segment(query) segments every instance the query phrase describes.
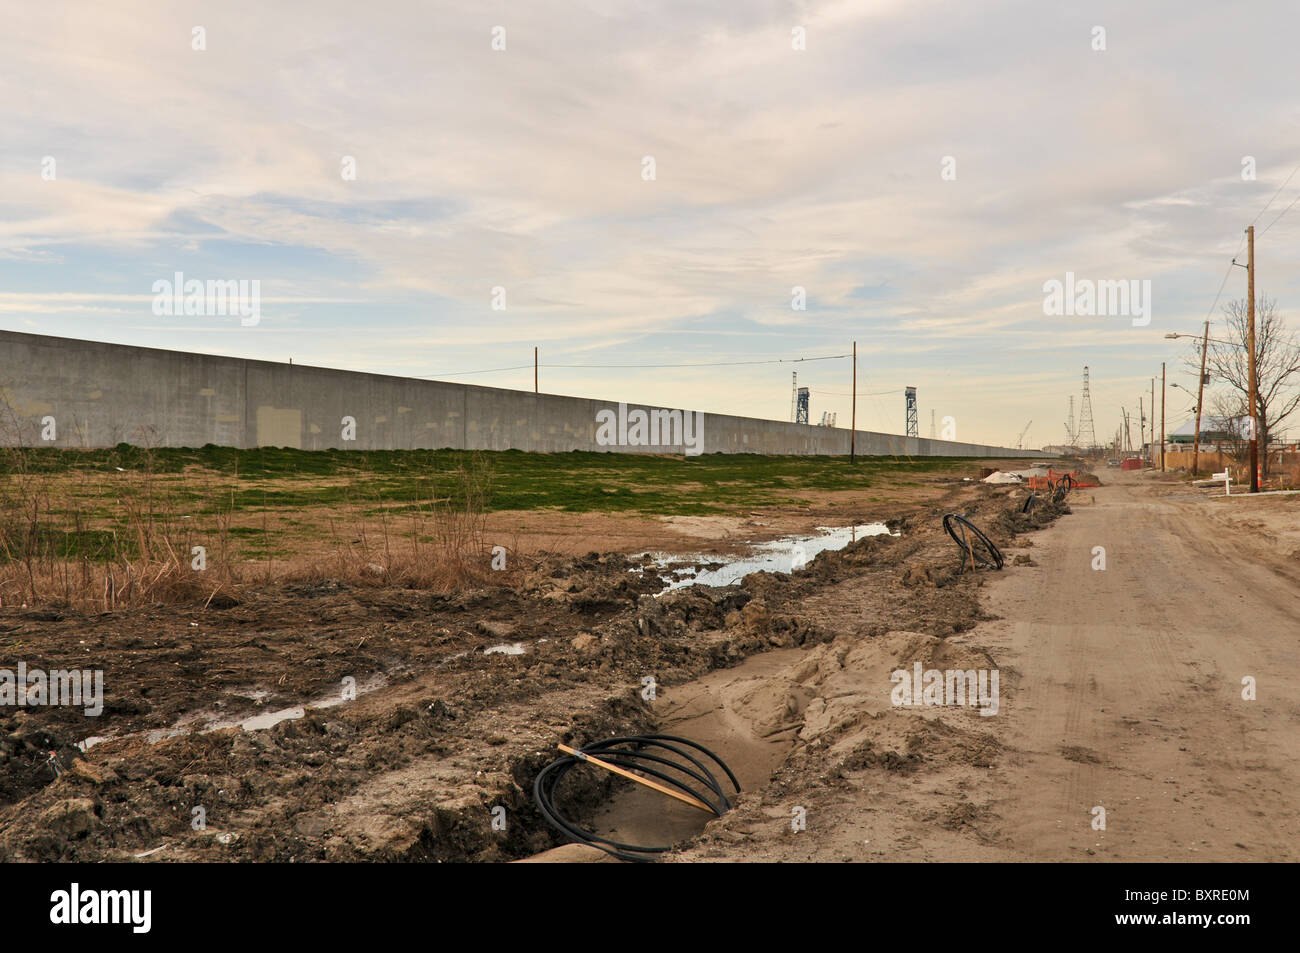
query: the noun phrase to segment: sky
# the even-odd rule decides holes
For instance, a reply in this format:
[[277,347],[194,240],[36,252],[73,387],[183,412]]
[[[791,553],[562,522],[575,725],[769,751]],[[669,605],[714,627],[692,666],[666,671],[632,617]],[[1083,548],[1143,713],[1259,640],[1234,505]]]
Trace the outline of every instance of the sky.
[[[1191,342],[1166,333],[1223,332],[1222,304],[1245,295],[1244,228],[1255,222],[1258,288],[1298,328],[1300,212],[1300,110],[1293,50],[1300,14],[1295,0],[1047,3],[1040,0],[660,2],[190,2],[0,3],[0,329],[531,390],[536,346],[543,392],[789,420],[792,371],[811,392],[811,417],[850,424],[853,344],[857,343],[858,428],[902,433],[905,386],[917,387],[921,431],[976,442],[1032,446],[1064,442],[1069,397],[1079,412],[1084,365],[1089,366],[1096,437],[1105,442],[1139,406],[1166,361],[1170,381],[1195,391]],[[155,313],[155,281],[185,279],[259,281],[260,318]],[[1045,314],[1046,282],[1133,281],[1150,290],[1148,315]],[[1194,398],[1171,387],[1165,399],[1168,431],[1188,417]]]

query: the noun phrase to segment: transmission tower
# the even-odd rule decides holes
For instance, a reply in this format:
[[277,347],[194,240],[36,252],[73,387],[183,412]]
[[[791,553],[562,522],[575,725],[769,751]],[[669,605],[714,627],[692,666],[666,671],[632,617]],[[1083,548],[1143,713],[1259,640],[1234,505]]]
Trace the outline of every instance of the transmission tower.
[[1088,366],[1084,366],[1083,377],[1083,390],[1081,400],[1078,436],[1078,446],[1085,450],[1093,448],[1096,444],[1090,393],[1089,370]]
[[1077,433],[1075,429],[1074,408],[1074,398],[1072,394],[1069,398],[1069,408],[1068,417],[1066,425],[1067,435],[1067,446],[1075,446],[1077,441]]
[[798,391],[797,380],[797,371],[792,373],[792,399],[790,419],[793,423],[796,419]]
[[805,387],[799,387],[796,393],[796,408],[795,423],[809,424],[809,388]]
[[907,437],[919,437],[919,427],[917,415],[916,387],[906,387],[905,391],[906,411],[906,428],[905,433]]
[[929,438],[933,440],[936,438],[935,411],[932,407],[930,416],[931,418],[930,423]]

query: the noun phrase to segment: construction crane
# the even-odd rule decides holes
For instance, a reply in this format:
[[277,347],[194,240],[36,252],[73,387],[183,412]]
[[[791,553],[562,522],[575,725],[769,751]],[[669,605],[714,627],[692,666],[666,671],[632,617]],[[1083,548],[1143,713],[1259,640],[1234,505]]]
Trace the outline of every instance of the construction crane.
[[1023,449],[1024,439],[1033,421],[1029,420],[1017,439],[1017,449]]

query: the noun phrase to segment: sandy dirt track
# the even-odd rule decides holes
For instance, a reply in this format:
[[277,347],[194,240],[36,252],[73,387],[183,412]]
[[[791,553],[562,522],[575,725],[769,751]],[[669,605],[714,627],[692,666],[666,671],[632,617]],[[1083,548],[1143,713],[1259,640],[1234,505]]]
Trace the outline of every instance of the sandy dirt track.
[[[1230,520],[1258,501],[1211,501],[1127,475],[1120,483],[1090,491],[1097,504],[1074,503],[1074,515],[1039,535],[1034,552],[1040,565],[995,586],[989,607],[1004,620],[985,624],[973,635],[1021,673],[1015,702],[1008,710],[1004,741],[1021,752],[996,789],[993,800],[1011,850],[1026,860],[1075,859],[1090,855],[1124,861],[1203,860],[1296,860],[1300,843],[1300,691],[1300,597],[1286,557]],[[1089,812],[1097,805],[1107,810],[1107,831],[1091,831]],[[1242,700],[1242,678],[1257,680],[1257,701]],[[1106,571],[1092,570],[1094,546],[1106,548]]]
[[[1300,831],[1297,757],[1300,739],[1300,596],[1286,542],[1300,505],[1283,499],[1223,501],[1154,478],[1111,472],[1104,487],[1079,491],[1071,499],[1072,513],[1022,543],[1034,562],[992,578],[984,590],[986,606],[997,618],[944,640],[951,658],[964,649],[995,661],[1003,676],[999,715],[981,719],[969,710],[888,708],[875,689],[858,701],[877,751],[907,759],[891,766],[834,756],[796,758],[802,772],[780,773],[759,809],[741,810],[717,823],[682,859],[994,861],[1284,861],[1297,859]],[[792,805],[806,806],[808,830],[795,834],[789,820]],[[876,659],[861,669],[867,682],[879,683],[888,667]],[[919,656],[916,643],[895,649],[899,668]],[[1242,678],[1257,680],[1257,701],[1242,700]],[[1092,827],[1097,806],[1106,809],[1105,831]],[[1096,546],[1105,547],[1105,570],[1093,569]],[[876,642],[890,653],[890,633]],[[820,770],[821,783],[802,781]]]

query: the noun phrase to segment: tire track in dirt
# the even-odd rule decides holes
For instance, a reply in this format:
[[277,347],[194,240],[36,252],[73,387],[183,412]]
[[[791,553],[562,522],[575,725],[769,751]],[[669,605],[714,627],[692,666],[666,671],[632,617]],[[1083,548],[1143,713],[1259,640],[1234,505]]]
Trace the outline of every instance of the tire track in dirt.
[[[1297,720],[1280,700],[1300,673],[1294,588],[1287,577],[1272,573],[1264,554],[1239,543],[1221,523],[1206,518],[1203,503],[1161,501],[1157,488],[1128,479],[1095,491],[1096,506],[1075,500],[1073,516],[1036,537],[1037,581],[1026,575],[1008,577],[994,588],[991,608],[1008,620],[977,629],[1004,650],[999,661],[1016,666],[1022,677],[999,736],[1021,752],[1022,763],[998,780],[997,808],[1005,835],[1025,859],[1230,860],[1294,858],[1294,845],[1279,843],[1277,826],[1295,832]],[[1241,701],[1240,677],[1254,672],[1261,680],[1260,701]],[[1105,572],[1089,568],[1094,544],[1107,547]],[[1093,830],[1090,810],[1097,805],[1107,808],[1107,830]]]

